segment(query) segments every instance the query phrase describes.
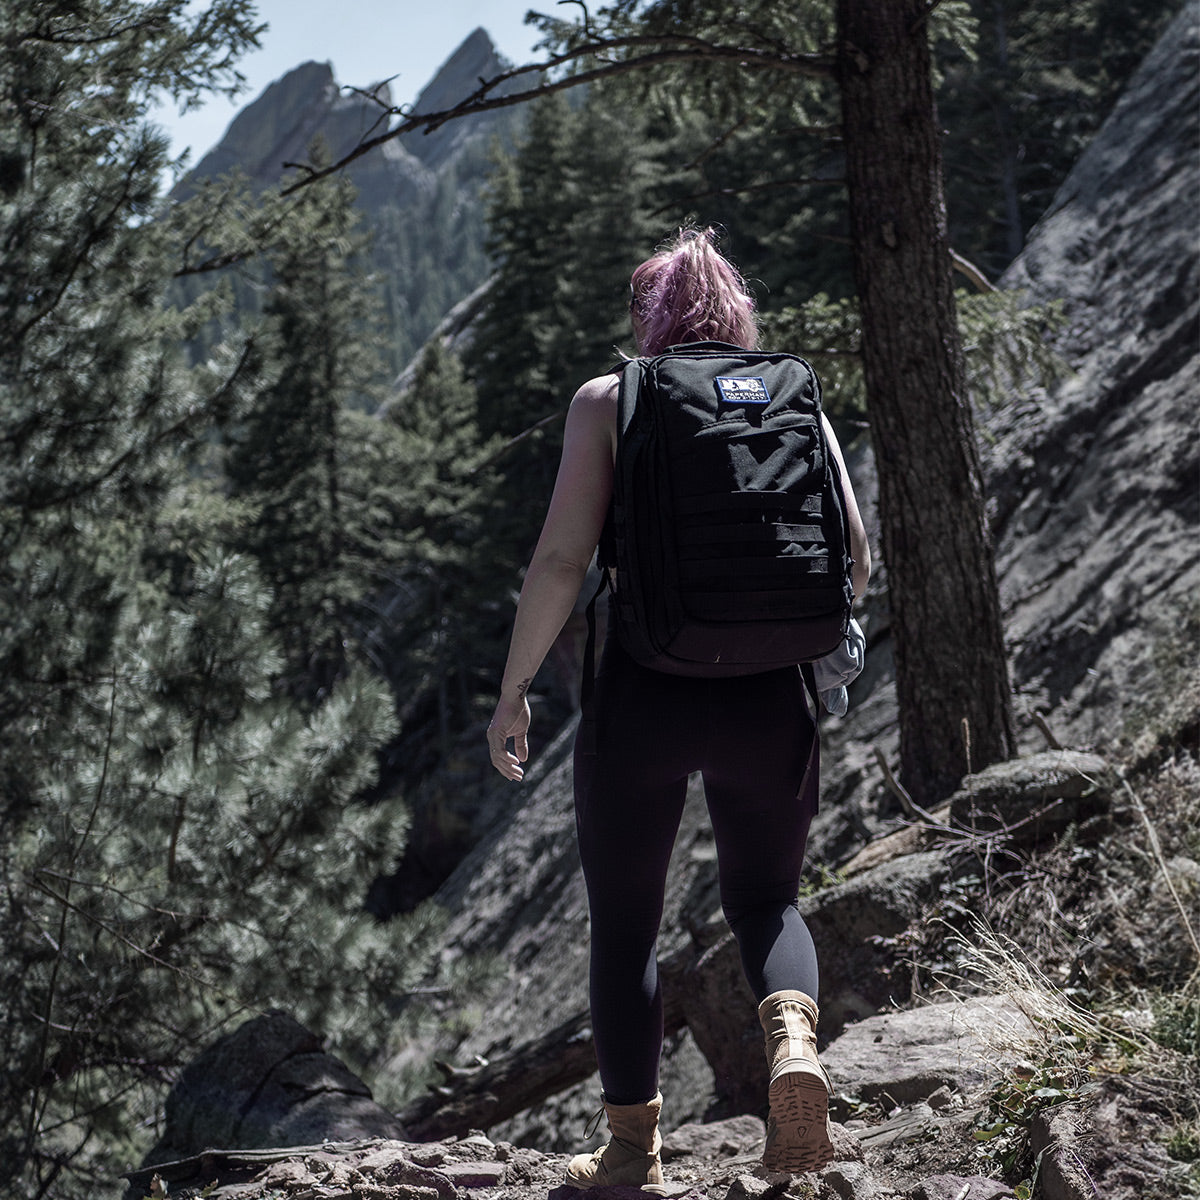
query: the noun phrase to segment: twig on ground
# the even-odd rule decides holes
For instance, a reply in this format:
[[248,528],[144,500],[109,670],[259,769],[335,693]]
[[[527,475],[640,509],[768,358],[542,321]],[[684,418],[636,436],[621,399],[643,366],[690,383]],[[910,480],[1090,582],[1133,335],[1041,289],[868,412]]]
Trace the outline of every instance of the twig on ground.
[[906,815],[915,821],[935,826],[941,827],[941,823],[926,810],[916,804],[908,792],[893,774],[882,751],[877,745],[872,751],[882,771],[886,786],[899,800]]

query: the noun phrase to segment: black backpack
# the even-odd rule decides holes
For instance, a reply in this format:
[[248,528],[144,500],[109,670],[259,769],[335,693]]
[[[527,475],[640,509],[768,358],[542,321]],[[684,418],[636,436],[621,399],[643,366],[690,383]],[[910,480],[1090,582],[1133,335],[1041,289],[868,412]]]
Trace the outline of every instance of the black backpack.
[[[599,566],[616,569],[615,629],[623,647],[639,664],[672,674],[708,677],[749,674],[817,659],[838,648],[846,634],[853,600],[848,522],[837,461],[830,452],[821,421],[819,380],[809,363],[791,354],[750,351],[720,343],[704,342],[673,347],[655,358],[630,360],[621,373],[613,504],[600,545]],[[592,672],[590,655],[584,666],[586,692]]]

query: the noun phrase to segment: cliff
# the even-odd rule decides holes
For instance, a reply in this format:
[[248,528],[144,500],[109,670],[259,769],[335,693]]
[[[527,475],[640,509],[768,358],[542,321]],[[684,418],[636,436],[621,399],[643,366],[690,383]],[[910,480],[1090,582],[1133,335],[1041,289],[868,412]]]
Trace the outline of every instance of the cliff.
[[[411,359],[442,318],[483,283],[489,270],[485,253],[482,191],[496,147],[511,146],[525,117],[517,106],[457,120],[429,134],[413,133],[389,140],[350,165],[346,173],[357,189],[357,205],[373,238],[367,267],[375,276],[391,320],[393,343],[389,364],[396,370]],[[384,133],[392,119],[385,114],[393,99],[386,83],[347,90],[337,82],[329,63],[307,62],[273,83],[237,114],[221,140],[175,188],[175,196],[184,196],[200,181],[239,172],[256,188],[272,187],[285,173],[285,164],[307,162],[314,138],[320,137],[335,160],[367,137]],[[479,79],[494,77],[509,67],[483,29],[477,28],[433,75],[414,103],[415,112],[435,112],[476,89]],[[239,305],[253,310],[258,293],[235,282]]]

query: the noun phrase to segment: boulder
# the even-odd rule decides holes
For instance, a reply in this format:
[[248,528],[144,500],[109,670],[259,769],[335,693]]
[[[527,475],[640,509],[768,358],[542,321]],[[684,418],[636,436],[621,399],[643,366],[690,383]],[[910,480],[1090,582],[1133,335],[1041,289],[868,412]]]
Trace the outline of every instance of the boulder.
[[1026,847],[1036,845],[1064,832],[1068,827],[1108,813],[1120,783],[1116,773],[1103,758],[1093,754],[1067,750],[1052,750],[999,763],[966,777],[950,801],[950,821],[959,827],[984,833],[1003,832],[1009,844]]
[[[938,884],[950,875],[946,856],[934,851],[906,856],[863,872],[846,883],[823,889],[801,900],[800,907],[814,939],[822,974],[821,1038],[835,1035],[848,1021],[877,1011],[896,999],[896,982],[904,969],[897,956],[877,939],[895,936],[907,928],[936,893]],[[717,1098],[709,1115],[762,1111],[765,1102],[766,1066],[756,1001],[745,981],[736,940],[728,932],[699,956],[685,974],[679,996],[687,1026],[713,1071]]]
[[686,1158],[706,1159],[715,1161],[760,1152],[766,1136],[765,1122],[754,1116],[745,1115],[704,1124],[689,1123],[664,1136],[661,1157],[664,1163]]
[[182,1159],[210,1148],[258,1148],[318,1144],[323,1141],[403,1137],[403,1131],[394,1117],[373,1101],[369,1088],[337,1058],[324,1052],[319,1039],[284,1012],[272,1011],[249,1021],[216,1042],[189,1064],[167,1096],[164,1135],[146,1157],[145,1166]]
[[930,1177],[919,1182],[906,1193],[907,1200],[1007,1200],[1015,1195],[1013,1190],[1005,1184],[988,1178],[975,1176],[971,1177],[949,1174],[943,1174]]
[[841,883],[801,898],[800,910],[813,935],[821,970],[821,1038],[835,1036],[847,1024],[908,998],[910,986],[908,969],[901,955],[885,941],[905,931],[923,912],[952,872],[949,855],[939,850],[926,850],[884,862]]
[[1178,1083],[1115,1076],[1103,1079],[1086,1099],[1049,1108],[1035,1117],[1030,1130],[1031,1152],[1041,1157],[1040,1194],[1045,1200],[1090,1200],[1099,1195],[1108,1200],[1143,1200],[1150,1195],[1145,1186],[1152,1180],[1155,1200],[1180,1200],[1195,1196],[1195,1178],[1188,1165],[1172,1160],[1163,1144],[1177,1117]]
[[845,1096],[864,1101],[880,1100],[889,1106],[908,1105],[931,1098],[942,1088],[968,1094],[994,1080],[999,1067],[1006,1059],[1003,1047],[1021,1043],[1022,1035],[1033,1031],[1018,1006],[1004,997],[984,997],[879,1014],[853,1024],[822,1052],[822,1060],[835,1089],[834,1112],[846,1110]]

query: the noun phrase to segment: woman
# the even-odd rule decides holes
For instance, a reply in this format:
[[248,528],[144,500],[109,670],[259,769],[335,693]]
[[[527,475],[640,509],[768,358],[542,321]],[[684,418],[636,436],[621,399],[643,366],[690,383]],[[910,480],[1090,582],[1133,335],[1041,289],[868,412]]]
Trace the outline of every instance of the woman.
[[[812,808],[798,797],[814,733],[797,667],[733,678],[694,679],[658,673],[635,664],[613,636],[607,638],[596,682],[596,754],[575,753],[575,798],[578,838],[591,915],[590,997],[593,1033],[611,1139],[600,1151],[571,1159],[566,1181],[578,1187],[624,1184],[661,1191],[658,1072],[664,1023],[655,952],[668,864],[683,808],[688,774],[701,771],[717,848],[722,906],[739,945],[746,977],[759,1002],[770,1075],[770,1114],[763,1166],[776,1171],[814,1170],[833,1158],[827,1130],[827,1083],[816,1057],[818,970],[812,938],[795,904]],[[545,524],[522,588],[499,698],[488,732],[491,762],[509,780],[521,780],[528,753],[528,687],[576,601],[610,504],[616,446],[617,376],[591,379],[576,392],[568,412],[560,468]],[[715,340],[753,349],[758,339],[753,303],[739,274],[715,247],[712,231],[686,231],[634,271],[630,314],[639,354],[653,355],[679,343]],[[861,596],[871,569],[865,531],[836,439],[826,420],[825,431],[841,469],[850,526],[854,593]]]

